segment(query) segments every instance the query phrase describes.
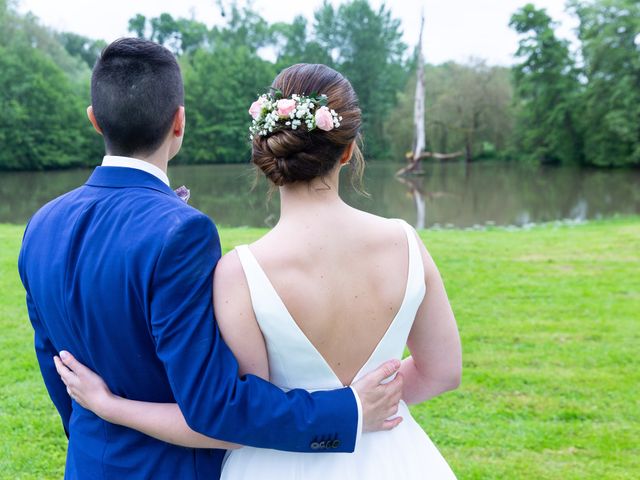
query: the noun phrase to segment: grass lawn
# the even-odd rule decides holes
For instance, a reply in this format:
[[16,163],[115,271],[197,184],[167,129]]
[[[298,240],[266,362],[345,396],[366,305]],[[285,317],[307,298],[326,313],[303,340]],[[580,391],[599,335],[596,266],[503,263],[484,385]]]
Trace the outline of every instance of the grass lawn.
[[[443,274],[460,327],[464,353],[464,378],[459,390],[413,408],[415,416],[444,454],[460,479],[636,479],[640,474],[640,218],[629,218],[562,227],[542,226],[528,231],[496,229],[485,231],[426,231],[421,234]],[[36,364],[22,290],[15,267],[23,227],[0,224],[0,478],[58,479],[62,477],[66,441],[54,408],[48,398]],[[248,229],[224,229],[220,232],[226,249],[258,237],[263,231]]]

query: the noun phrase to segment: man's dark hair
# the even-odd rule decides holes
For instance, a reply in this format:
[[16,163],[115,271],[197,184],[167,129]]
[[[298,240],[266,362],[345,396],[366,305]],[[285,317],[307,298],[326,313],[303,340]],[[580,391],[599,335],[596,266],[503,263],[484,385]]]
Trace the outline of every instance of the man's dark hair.
[[184,104],[184,91],[180,69],[174,56],[169,50],[154,42],[136,38],[121,38],[108,45],[102,52],[93,70],[91,85],[92,106],[96,120],[103,133],[106,149],[112,155],[131,156],[135,154],[150,154],[160,146],[170,129],[177,109]]

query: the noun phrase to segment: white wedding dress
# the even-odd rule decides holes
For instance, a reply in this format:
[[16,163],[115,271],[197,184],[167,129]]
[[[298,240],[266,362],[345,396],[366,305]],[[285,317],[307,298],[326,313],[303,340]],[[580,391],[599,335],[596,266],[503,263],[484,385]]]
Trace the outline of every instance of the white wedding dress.
[[[403,422],[396,428],[390,431],[363,434],[358,442],[354,453],[295,453],[246,447],[231,452],[224,463],[222,480],[282,480],[295,479],[306,480],[361,479],[365,480],[388,479],[408,480],[439,479],[455,479],[453,472],[427,435],[412,417],[405,403],[401,402],[398,414],[403,417]],[[256,317],[265,338],[269,359],[270,381],[284,390],[302,388],[310,391],[343,388],[341,382],[318,351],[297,325],[247,245],[236,248],[246,276]],[[354,382],[390,358],[401,359],[414,318],[425,294],[423,263],[415,235],[409,225],[400,220],[406,231],[409,247],[409,268],[405,295],[397,315],[367,361],[354,378]]]

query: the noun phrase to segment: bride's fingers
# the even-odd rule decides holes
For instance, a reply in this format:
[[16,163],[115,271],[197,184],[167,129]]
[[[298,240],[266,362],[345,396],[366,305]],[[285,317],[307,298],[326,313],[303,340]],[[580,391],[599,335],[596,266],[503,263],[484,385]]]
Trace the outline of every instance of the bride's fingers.
[[75,376],[75,374],[65,366],[62,362],[58,356],[54,356],[54,362],[56,370],[64,384],[68,386],[72,380]]
[[69,352],[64,350],[60,352],[60,358],[63,364],[72,372],[79,377],[84,377],[88,372],[92,372],[86,366],[79,361]]

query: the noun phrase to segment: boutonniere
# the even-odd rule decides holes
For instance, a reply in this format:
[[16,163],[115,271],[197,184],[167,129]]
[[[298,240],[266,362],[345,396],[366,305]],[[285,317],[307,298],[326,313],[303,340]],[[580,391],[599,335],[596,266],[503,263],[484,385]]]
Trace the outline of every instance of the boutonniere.
[[176,189],[175,192],[178,197],[186,203],[188,203],[188,202],[190,198],[190,190],[186,188],[187,187],[183,185]]

